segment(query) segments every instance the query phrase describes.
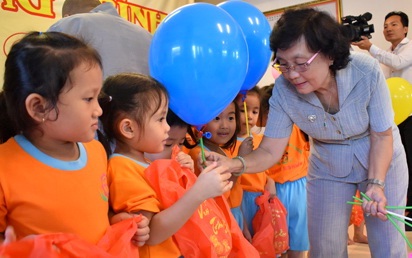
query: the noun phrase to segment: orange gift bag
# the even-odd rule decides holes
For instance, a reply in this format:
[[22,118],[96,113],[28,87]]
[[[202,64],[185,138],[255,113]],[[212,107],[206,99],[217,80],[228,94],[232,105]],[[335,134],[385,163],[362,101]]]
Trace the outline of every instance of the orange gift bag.
[[[236,237],[236,229],[232,229],[236,222],[230,220],[230,211],[221,196],[214,199],[209,199],[204,201],[197,210],[181,229],[175,233],[173,237],[180,250],[183,257],[188,258],[200,258],[229,257],[232,253],[236,252],[239,257],[259,257],[253,246],[244,239],[240,229],[237,227],[242,238]],[[155,191],[163,209],[170,207],[184,195],[186,191],[192,187],[198,177],[188,168],[181,167],[179,163],[173,159],[155,160],[145,171],[146,178]]]
[[256,204],[260,207],[254,218],[252,224],[255,234],[252,239],[252,244],[259,252],[261,258],[272,257],[276,257],[276,255],[283,253],[289,249],[289,238],[286,217],[287,211],[279,199],[275,196],[269,200],[269,192],[265,190],[264,194],[256,198]]
[[110,258],[139,257],[138,248],[132,244],[131,240],[137,229],[137,224],[141,219],[141,217],[134,218],[122,221],[111,226],[96,246],[77,237],[76,235],[68,233],[58,233],[44,234],[24,239],[5,245],[0,246],[0,257],[39,258],[47,257],[48,258],[66,258],[89,257]]

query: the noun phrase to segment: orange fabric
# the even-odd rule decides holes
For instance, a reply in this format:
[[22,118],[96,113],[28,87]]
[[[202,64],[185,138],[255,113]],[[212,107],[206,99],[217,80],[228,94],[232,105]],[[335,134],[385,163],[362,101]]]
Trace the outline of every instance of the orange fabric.
[[[151,187],[148,181],[146,181],[144,173],[145,168],[135,160],[121,155],[114,155],[109,159],[108,170],[108,181],[110,192],[110,205],[116,213],[123,211],[130,212],[136,212],[143,210],[155,213],[157,213],[164,208],[162,208],[155,192]],[[140,257],[179,257],[180,253],[176,245],[173,241],[172,236],[159,245],[151,246],[145,245],[139,248]]]
[[41,257],[56,258],[79,257],[99,257],[103,258],[126,257],[130,257],[139,258],[138,248],[132,244],[131,240],[137,229],[137,223],[141,220],[141,216],[131,219],[125,220],[110,226],[100,241],[95,245],[81,239],[74,234],[64,233],[43,234],[13,242],[9,244],[0,246],[0,257]]
[[[264,172],[249,174],[244,174],[239,178],[242,189],[251,192],[262,192],[265,190],[265,186],[267,181],[267,176],[266,171],[262,171]],[[253,137],[253,141],[254,149],[258,148],[259,145],[263,137],[263,135],[252,133]],[[237,155],[239,147],[242,142],[239,139],[236,145],[236,155]]]
[[122,155],[115,155],[110,158],[108,164],[108,182],[110,193],[110,205],[116,214],[117,213],[122,211],[131,212],[136,212],[143,210],[155,213],[160,212],[160,204],[156,197],[156,194],[149,184],[146,180],[144,174],[145,167],[144,167],[132,159]]
[[[364,220],[364,215],[363,211],[362,206],[358,205],[353,205],[352,208],[350,220],[350,224],[354,224],[356,226],[360,226],[361,224]],[[360,193],[358,189],[356,192],[356,197],[360,198]],[[356,199],[355,202],[358,202]]]
[[260,207],[252,222],[253,227],[255,234],[252,239],[252,243],[259,252],[261,257],[267,258],[272,257],[276,257],[276,254],[281,254],[289,249],[289,238],[286,217],[287,212],[285,208],[278,198],[276,197],[269,199],[269,192],[265,190],[264,194],[256,198],[256,204]]
[[80,170],[65,171],[51,167],[34,158],[21,148],[13,137],[6,142],[0,145],[0,232],[4,232],[7,225],[13,226],[18,239],[33,234],[43,234],[60,232],[65,233],[72,233],[89,242],[96,243],[102,237],[109,225],[108,214],[108,194],[106,173],[107,167],[107,160],[105,150],[98,141],[92,141],[88,143],[83,143],[87,154],[87,165]]
[[[179,231],[175,233],[173,237],[179,248],[182,255],[186,258],[190,257],[197,258],[202,257],[207,258],[212,257],[258,257],[255,249],[243,237],[242,233],[236,223],[222,197],[217,197],[214,199],[208,199],[201,204],[198,209]],[[197,178],[189,169],[182,167],[173,158],[170,160],[155,160],[145,171],[146,177],[156,192],[163,207],[168,208],[186,193],[186,191],[192,187]]]
[[308,165],[309,148],[309,144],[305,139],[304,135],[296,125],[294,125],[289,141],[283,156],[281,160],[268,170],[267,169],[267,173],[275,182],[280,183],[284,183],[288,181],[295,181],[307,175]]
[[[224,196],[227,200],[230,207],[233,208],[239,207],[241,204],[243,196],[243,190],[240,184],[240,180],[238,178],[234,184],[231,190],[225,193]],[[194,160],[195,170],[195,174],[199,176],[200,170],[199,166],[200,166],[198,158],[200,154],[201,150],[201,146],[197,146],[190,150],[189,154],[192,158]],[[233,157],[232,156],[232,153],[228,150],[222,149],[229,158]]]

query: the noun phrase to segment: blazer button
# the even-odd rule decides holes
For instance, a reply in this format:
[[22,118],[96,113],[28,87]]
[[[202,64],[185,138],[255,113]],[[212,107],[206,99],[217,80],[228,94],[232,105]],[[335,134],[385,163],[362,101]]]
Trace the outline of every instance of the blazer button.
[[339,134],[341,134],[341,131],[339,130],[335,131]]

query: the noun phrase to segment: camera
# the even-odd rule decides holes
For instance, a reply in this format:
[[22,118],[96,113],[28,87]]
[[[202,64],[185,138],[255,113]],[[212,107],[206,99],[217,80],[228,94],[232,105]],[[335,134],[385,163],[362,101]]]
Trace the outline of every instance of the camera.
[[361,40],[361,36],[365,36],[369,38],[372,38],[371,33],[375,32],[374,31],[374,25],[372,24],[369,25],[368,22],[372,18],[372,14],[368,12],[358,16],[350,16],[341,17],[343,28],[345,35],[349,38],[351,42],[356,42]]

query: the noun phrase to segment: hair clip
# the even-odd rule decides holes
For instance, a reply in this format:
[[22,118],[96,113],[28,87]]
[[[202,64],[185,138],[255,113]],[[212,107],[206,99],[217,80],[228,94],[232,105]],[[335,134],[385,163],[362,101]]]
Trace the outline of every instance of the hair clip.
[[113,99],[112,96],[104,94],[103,92],[98,98],[99,104],[104,104],[112,102]]

